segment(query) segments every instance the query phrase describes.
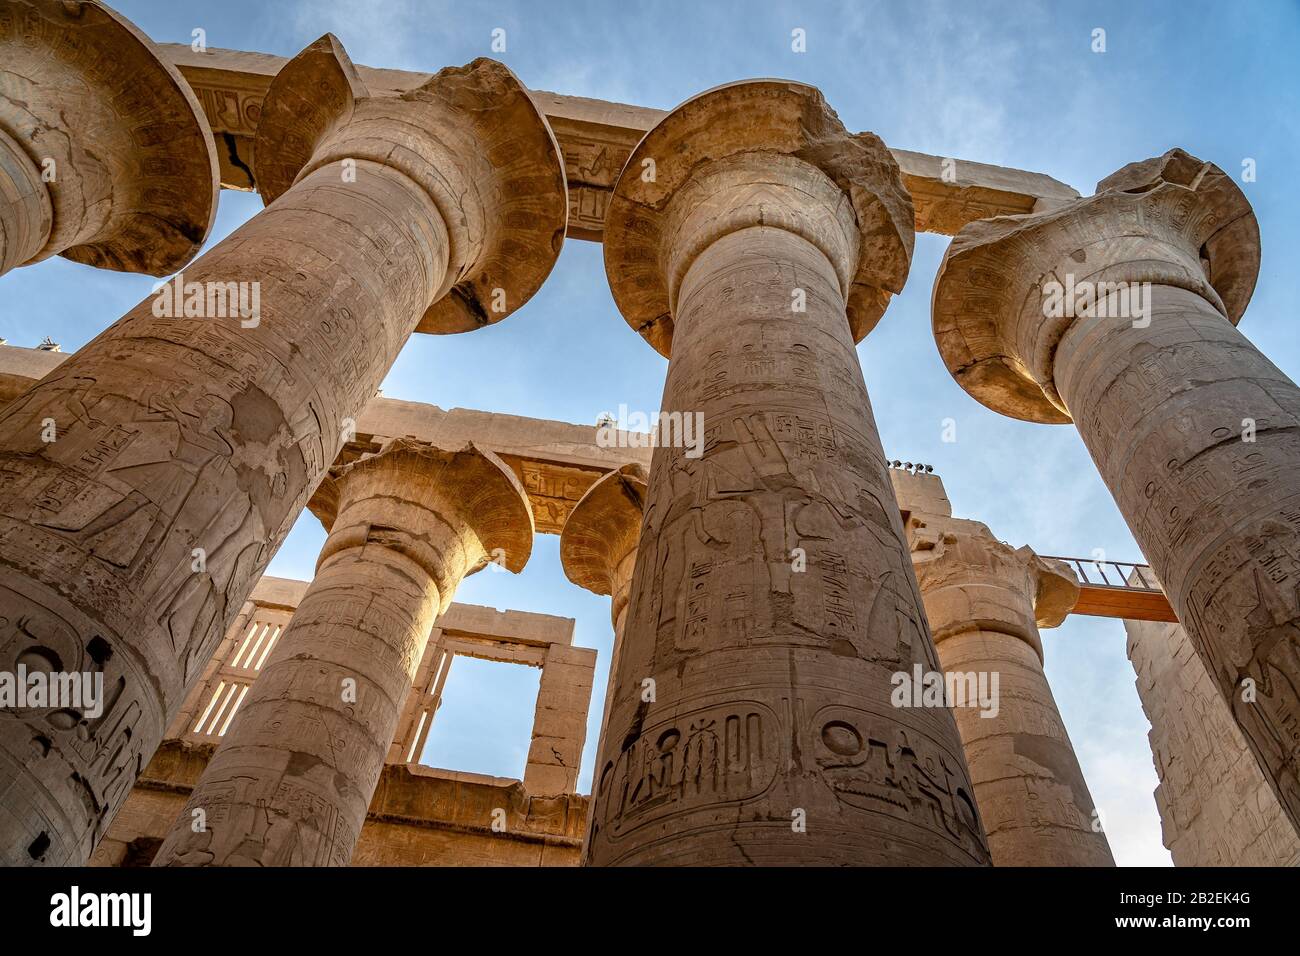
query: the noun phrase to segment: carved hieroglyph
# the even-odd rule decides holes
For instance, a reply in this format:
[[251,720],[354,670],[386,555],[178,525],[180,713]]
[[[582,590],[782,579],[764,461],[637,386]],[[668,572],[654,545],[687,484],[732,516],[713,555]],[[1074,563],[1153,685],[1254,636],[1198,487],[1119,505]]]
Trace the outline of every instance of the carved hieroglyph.
[[[1046,562],[1027,547],[1016,550],[997,540],[981,522],[913,514],[913,561],[941,666],[946,673],[960,677],[965,699],[952,704],[995,866],[1112,866],[1114,861],[1080,767],[1042,668],[1043,651],[1038,626],[1058,626],[1079,597],[1077,580],[1064,564]],[[969,699],[971,690],[981,685],[993,691],[993,675],[998,682],[991,701]]]
[[[1236,329],[1259,272],[1259,234],[1254,215],[1237,185],[1221,169],[1176,150],[1129,166],[1098,184],[1097,195],[1036,216],[1003,218],[970,225],[953,241],[935,286],[933,321],[940,352],[959,383],[980,402],[1013,417],[1045,422],[1074,421],[1109,489],[1293,824],[1300,824],[1300,390]],[[1093,289],[1102,308],[1050,309],[1057,287],[1086,281],[1128,284]]]
[[212,224],[219,184],[213,137],[197,99],[176,69],[137,28],[112,10],[92,0],[8,0],[0,8],[0,273],[60,254],[75,261],[114,270],[163,275],[185,264],[198,250]]
[[450,452],[398,438],[377,454],[331,472],[338,506],[314,578],[247,699],[159,851],[153,865],[348,865],[436,616],[449,606],[462,579],[492,562],[517,573],[527,562],[533,542],[532,508],[516,477],[496,456],[472,447]]
[[914,215],[894,160],[874,134],[849,135],[816,90],[793,82],[763,80],[718,87],[673,110],[636,148],[619,180],[606,224],[606,266],[616,300],[628,323],[671,360],[662,403],[664,412],[704,416],[703,457],[667,443],[656,447],[605,741],[595,772],[589,864],[985,863],[987,853],[953,719],[947,708],[896,712],[890,705],[890,675],[919,661],[937,668],[854,344],[872,327],[907,277]]
[[441,72],[403,96],[368,97],[337,41],[327,35],[288,64],[271,87],[259,129],[260,181],[273,203],[185,271],[186,283],[260,282],[261,318],[158,318],[152,299],[143,302],[0,414],[0,667],[36,651],[70,669],[103,669],[111,697],[105,715],[93,721],[73,712],[0,714],[0,864],[84,862],[261,572],[351,431],[406,339],[423,320],[448,333],[495,321],[527,300],[548,273],[563,238],[566,206],[563,169],[553,137],[522,86],[503,65],[485,60]]

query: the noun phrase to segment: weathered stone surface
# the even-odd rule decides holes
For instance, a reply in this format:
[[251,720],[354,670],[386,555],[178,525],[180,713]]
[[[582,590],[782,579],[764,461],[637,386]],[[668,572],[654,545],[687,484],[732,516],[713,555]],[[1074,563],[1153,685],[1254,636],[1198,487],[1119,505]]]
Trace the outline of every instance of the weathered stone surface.
[[0,409],[20,395],[69,357],[67,353],[15,347],[0,344]]
[[[952,241],[935,282],[932,323],[939,351],[953,376],[973,397],[995,411],[1027,421],[1064,423],[1073,420],[1054,375],[1055,353],[1079,319],[1072,308],[1053,318],[1045,315],[1042,287],[1052,280],[1064,284],[1068,275],[1091,282],[1151,283],[1196,294],[1235,325],[1246,310],[1260,262],[1258,226],[1246,200],[1234,182],[1213,164],[1204,164],[1178,149],[1159,158],[1131,165],[1098,184],[1097,194],[1036,215],[999,217],[969,224]],[[1132,328],[1124,322],[1110,329],[1140,340],[1159,327]],[[1079,322],[1090,329],[1096,322]]]
[[940,664],[948,675],[961,675],[968,690],[982,678],[989,689],[998,680],[990,709],[968,700],[953,704],[993,862],[995,866],[1110,866],[1115,864],[1076,756],[1042,668],[1043,652],[1038,626],[1059,626],[1079,596],[1076,577],[1065,565],[1047,563],[1027,547],[1015,549],[995,539],[983,523],[948,517],[912,514],[912,557]]
[[180,267],[197,252],[212,225],[219,182],[214,139],[197,98],[177,70],[135,26],[107,7],[89,0],[10,0],[0,7],[0,69],[5,93],[0,98],[0,272],[57,255],[101,268],[164,275]]
[[591,486],[570,513],[561,534],[560,555],[563,568],[569,580],[591,592],[612,596],[611,615],[616,635],[621,632],[640,532],[647,486],[647,471],[638,464],[629,464],[609,473]]
[[435,406],[380,397],[372,400],[357,420],[357,436],[342,449],[341,458],[347,461],[382,444],[387,438],[405,435],[442,445],[455,445],[470,441],[497,454],[511,467],[524,486],[532,504],[537,532],[560,534],[571,511],[593,483],[612,470],[631,463],[649,468],[651,448],[639,446],[639,437],[611,429],[607,447],[596,443],[598,427],[456,408],[445,411]]
[[[337,460],[342,464],[379,449],[392,438],[405,436],[445,447],[471,442],[496,454],[513,469],[524,485],[533,507],[536,532],[561,534],[571,510],[594,483],[610,471],[631,464],[648,470],[653,448],[630,441],[630,433],[613,432],[612,448],[596,444],[597,427],[460,408],[445,409],[432,405],[378,396],[371,399],[356,420],[356,440],[346,443]],[[71,356],[67,353],[0,345],[0,408],[8,396],[16,397]],[[935,514],[952,513],[940,477],[891,466],[889,476],[904,522],[912,510]]]
[[[533,532],[530,506],[516,479],[495,456],[470,447],[460,451],[441,450],[398,439],[377,455],[337,469],[328,480],[338,485],[338,507],[313,580],[233,725],[158,854],[155,865],[346,865],[350,860],[436,616],[447,609],[462,578],[494,563],[517,573],[531,554]],[[250,846],[248,834],[265,829],[263,842]],[[207,818],[202,829],[193,825],[196,812]]]
[[[528,769],[565,783],[571,775],[556,772],[560,759],[575,764],[585,736],[585,721],[596,651],[573,646],[573,619],[454,603],[438,619],[403,710],[402,717],[352,859],[352,865],[507,866],[576,865],[587,802],[571,785],[557,794],[542,793],[526,769],[523,781],[422,765],[420,755],[452,655],[513,662],[543,669],[533,737],[544,740],[551,760]],[[247,693],[309,588],[309,582],[263,576],[167,736],[91,858],[91,866],[146,866],[152,861]]]
[[1125,620],[1128,656],[1134,667],[1139,698],[1152,728],[1148,734],[1159,784],[1153,795],[1161,819],[1163,840],[1176,866],[1300,866],[1300,839],[1255,760],[1223,700],[1180,624]]
[[555,138],[517,78],[501,64],[481,58],[463,67],[449,67],[401,95],[369,92],[335,38],[327,36],[303,52],[282,71],[263,105],[257,139],[259,191],[270,204],[294,184],[332,163],[354,162],[359,179],[370,164],[397,171],[420,186],[440,212],[453,262],[445,274],[451,288],[438,291],[419,322],[419,331],[442,334],[469,331],[505,318],[532,297],[550,271],[563,243],[566,214],[563,168]]
[[40,169],[5,131],[0,128],[0,275],[30,260],[44,248],[51,231],[53,215],[49,193],[41,179]]
[[613,699],[613,684],[621,652],[628,600],[637,553],[647,488],[647,471],[638,464],[630,464],[610,473],[594,484],[572,510],[561,534],[560,557],[566,575],[570,581],[594,593],[610,595],[614,635],[601,720],[597,754],[605,752],[605,735]]
[[[998,219],[969,227],[953,241],[934,289],[934,329],[941,353],[956,379],[979,401],[1005,414],[1037,421],[1073,421],[1196,649],[1293,824],[1300,824],[1300,390],[1235,328],[1252,291],[1259,260],[1258,227],[1244,195],[1223,171],[1177,150],[1129,167],[1099,184],[1097,195],[1037,216]],[[1046,282],[1122,282],[1126,291],[1149,295],[1147,317],[1116,315],[1121,298],[1110,289],[1096,301],[1107,305],[1047,315]]]
[[[878,137],[871,133],[849,135],[815,89],[781,81],[746,81],[727,85],[686,101],[650,132],[630,157],[612,203],[605,244],[607,272],[619,306],[629,324],[666,358],[671,354],[675,310],[686,273],[709,245],[744,228],[776,228],[798,235],[826,254],[845,305],[853,341],[861,341],[883,314],[889,300],[905,284],[914,239],[910,198],[899,180],[898,167]],[[763,179],[772,169],[779,177],[772,183]],[[718,110],[721,98],[727,97],[727,111]]]
[[616,301],[629,323],[671,360],[661,408],[667,413],[702,414],[706,438],[701,458],[668,444],[656,447],[604,748],[596,766],[589,864],[984,863],[988,858],[953,720],[947,709],[902,714],[889,706],[890,675],[919,661],[937,667],[854,346],[907,277],[913,215],[895,163],[875,135],[848,135],[816,90],[794,82],[754,81],[710,90],[669,114],[634,150],[617,185],[606,227],[606,265]]
[[[544,798],[530,793],[519,781],[411,765],[385,765],[352,858],[352,866],[577,866],[579,861],[581,836],[587,811],[587,797],[575,794]],[[88,864],[107,867],[148,866],[153,861],[170,826],[179,815],[214,751],[213,745],[168,740],[160,747]],[[258,829],[248,835],[254,843],[265,835]]]
[[595,650],[552,644],[546,649],[534,715],[534,721],[523,781],[528,792],[540,796],[558,796],[576,792],[592,692],[595,658]]
[[[356,419],[421,318],[437,312],[445,332],[494,319],[472,318],[486,282],[507,312],[520,306],[554,260],[565,217],[563,171],[552,136],[518,81],[502,65],[486,60],[437,74],[406,98],[362,99],[344,52],[327,36],[289,63],[267,96],[267,115],[302,114],[265,127],[316,144],[294,183],[267,208],[198,260],[185,275],[187,283],[259,282],[262,316],[254,323],[240,317],[170,318],[154,315],[156,300],[144,302],[0,413],[0,604],[9,612],[0,635],[0,664],[10,665],[32,646],[53,648],[65,668],[102,671],[113,696],[104,717],[55,726],[41,713],[0,714],[0,777],[10,782],[0,816],[0,863],[75,863],[86,859],[258,577],[354,428]],[[42,440],[52,420],[59,439]],[[49,741],[33,759],[33,740]]]
[[[107,268],[166,273],[192,257],[212,222],[215,171],[261,189],[270,207],[178,279],[221,288],[264,284],[265,315],[165,313],[147,301],[76,355],[0,356],[0,665],[101,671],[110,694],[100,718],[74,710],[0,713],[0,864],[81,862],[109,825],[95,861],[135,865],[152,859],[181,803],[210,812],[201,835],[182,814],[159,863],[572,863],[585,804],[575,794],[595,652],[572,645],[572,621],[479,608],[437,617],[459,580],[491,556],[508,566],[538,531],[558,532],[570,580],[610,596],[616,635],[586,860],[595,863],[1109,863],[1111,858],[1042,671],[1037,626],[1057,622],[1075,594],[1067,577],[954,518],[938,478],[884,462],[854,350],[904,283],[914,228],[950,233],[978,216],[1036,213],[975,223],[954,242],[935,292],[936,337],[954,376],[984,404],[1032,421],[1075,421],[1189,626],[1134,663],[1190,689],[1171,698],[1147,684],[1167,838],[1178,860],[1293,862],[1300,787],[1299,393],[1235,331],[1259,269],[1256,219],[1228,176],[1180,151],[1123,168],[1086,200],[1048,177],[888,149],[870,134],[849,135],[813,89],[778,80],[730,84],[665,112],[528,90],[488,60],[433,75],[354,67],[329,35],[295,58],[172,49],[199,95],[131,25],[94,0],[10,0],[0,13],[0,271],[57,254]],[[707,422],[703,457],[673,445],[648,451],[593,446],[594,428],[379,400],[374,390],[409,334],[477,329],[516,310],[543,282],[567,228],[570,234],[605,241],[613,292],[629,323],[671,361],[663,408]],[[455,655],[542,668],[532,739],[521,782],[414,766]],[[915,665],[997,672],[1007,693],[997,718],[888,707],[890,677]],[[1047,281],[1152,284],[1151,324],[1115,323],[1092,311],[1043,312]],[[249,588],[306,502],[332,529],[316,582]],[[161,736],[185,738],[159,755],[164,769],[133,785]],[[903,537],[912,545],[937,643],[931,642]],[[215,758],[192,743],[232,732]],[[200,718],[229,678],[222,712]]]
[[[531,89],[530,95],[547,117],[564,154],[569,194],[568,236],[600,242],[612,190],[625,161],[644,134],[665,116],[661,110]],[[916,231],[952,235],[969,222],[990,216],[1023,213],[1078,198],[1076,190],[1044,174],[891,148],[913,201]],[[285,59],[268,54],[212,48],[196,53],[188,44],[160,44],[161,48],[193,86],[213,128],[228,148],[221,153],[222,184],[231,189],[257,189],[251,158],[265,90]],[[370,89],[405,91],[422,84],[429,74],[358,66],[358,73]]]

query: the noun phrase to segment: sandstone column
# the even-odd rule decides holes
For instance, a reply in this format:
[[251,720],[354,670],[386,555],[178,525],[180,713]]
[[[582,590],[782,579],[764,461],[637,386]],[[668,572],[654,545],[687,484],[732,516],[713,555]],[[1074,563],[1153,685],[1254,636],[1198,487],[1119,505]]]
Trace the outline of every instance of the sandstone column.
[[162,298],[147,299],[0,414],[0,667],[34,645],[55,651],[64,668],[102,670],[111,697],[102,716],[8,712],[0,716],[0,864],[82,863],[120,804],[207,660],[413,330],[457,332],[498,320],[528,299],[552,266],[565,228],[564,170],[550,129],[512,73],[490,60],[443,71],[401,96],[368,96],[336,40],[327,35],[285,66],[266,96],[256,147],[259,184],[271,205],[186,270],[186,284],[260,289],[260,314],[171,318],[154,314]]
[[[1243,194],[1224,172],[1177,149],[1158,158],[1130,165],[1098,184],[1097,195],[1042,214],[975,222],[955,237],[935,286],[934,326],[941,353],[960,384],[983,404],[1014,417],[1043,422],[1073,421],[1245,738],[1294,824],[1300,823],[1300,390],[1236,329],[1253,288],[1259,265],[1258,225]],[[1062,286],[1076,293],[1060,310]]]
[[109,8],[89,0],[8,0],[0,9],[0,273],[59,254],[78,262],[114,270],[163,275],[178,269],[198,251],[215,215],[218,186],[217,160],[212,135],[196,98],[186,82],[136,27]]
[[1300,832],[1291,824],[1254,758],[1181,624],[1125,619],[1128,656],[1136,672],[1136,685],[1142,708],[1151,726],[1148,737],[1159,782],[1153,794],[1161,825],[1162,840],[1176,866],[1300,866]]
[[629,464],[611,472],[592,484],[567,517],[560,539],[560,558],[566,575],[570,581],[597,594],[606,594],[612,596],[611,615],[615,637],[611,659],[611,670],[615,669],[625,623],[629,593],[641,527],[647,484],[645,469],[636,464]]
[[330,532],[318,562],[317,573],[236,718],[154,859],[154,865],[348,865],[435,619],[448,607],[461,580],[493,561],[517,573],[531,554],[533,526],[528,498],[512,472],[493,455],[470,446],[454,453],[398,438],[376,455],[335,470],[326,497],[337,501],[336,517],[324,514]]
[[953,717],[946,708],[897,712],[889,703],[891,675],[917,661],[937,668],[855,348],[905,281],[913,237],[913,210],[893,157],[873,134],[849,135],[815,89],[792,82],[764,80],[719,87],[674,109],[634,150],[617,185],[607,219],[605,261],[616,301],[628,322],[670,360],[662,412],[703,422],[704,444],[662,440],[655,451],[604,746],[596,769],[589,864],[970,864],[988,860]]
[[[592,485],[570,512],[561,534],[560,557],[566,575],[570,581],[594,593],[612,595],[611,612],[614,634],[599,736],[597,755],[605,751],[605,734],[613,698],[613,679],[618,667],[630,590],[640,533],[647,487],[646,471],[638,464],[628,464],[606,475]],[[588,842],[594,815],[588,813]]]
[[[994,538],[986,526],[969,520],[912,515],[912,522],[923,525],[914,536],[913,562],[941,667],[966,698],[953,704],[994,866],[1110,866],[1115,865],[1080,767],[1043,670],[1043,651],[1038,626],[1059,626],[1078,599],[1078,582],[1068,567],[1043,561],[1028,547],[1014,549]],[[992,701],[973,700],[981,680]]]

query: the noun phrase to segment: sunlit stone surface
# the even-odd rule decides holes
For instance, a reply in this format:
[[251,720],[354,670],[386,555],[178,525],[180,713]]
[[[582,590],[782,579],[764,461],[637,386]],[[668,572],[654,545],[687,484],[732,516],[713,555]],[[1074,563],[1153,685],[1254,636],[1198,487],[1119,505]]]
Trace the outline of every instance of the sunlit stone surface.
[[[1074,612],[1131,617],[1129,649],[1152,734],[1166,844],[1178,864],[1293,864],[1300,847],[1300,391],[1237,330],[1260,265],[1256,217],[1229,176],[1179,150],[1119,170],[1086,199],[1048,175],[911,152],[845,129],[815,88],[776,79],[731,83],[665,111],[533,90],[490,59],[428,73],[355,66],[330,34],[291,57],[157,43],[95,0],[0,1],[0,274],[57,255],[101,269],[178,276],[75,353],[0,345],[0,670],[102,676],[104,706],[0,707],[0,865],[768,865],[773,864],[1110,865],[1110,849],[1043,671],[1039,630]],[[1165,590],[1113,588],[1087,604],[1089,583],[953,514],[938,475],[885,457],[855,350],[908,277],[914,230],[955,236],[935,285],[932,319],[940,354],[962,388],[991,409],[1032,422],[1074,422]],[[472,332],[518,311],[545,281],[566,235],[602,243],[615,302],[632,328],[669,361],[656,449],[579,425],[376,396],[409,335]],[[539,668],[539,693],[519,780],[422,765],[422,753],[457,656]],[[572,619],[450,603],[465,574],[523,566],[537,533],[557,533],[568,580],[611,599],[612,660],[575,644]],[[998,679],[997,714],[891,700],[898,678],[918,670]],[[305,506],[331,531],[314,580],[297,583],[262,573]],[[259,191],[268,207],[192,263],[212,224],[218,186]],[[577,793],[595,668],[609,671],[592,796]]]

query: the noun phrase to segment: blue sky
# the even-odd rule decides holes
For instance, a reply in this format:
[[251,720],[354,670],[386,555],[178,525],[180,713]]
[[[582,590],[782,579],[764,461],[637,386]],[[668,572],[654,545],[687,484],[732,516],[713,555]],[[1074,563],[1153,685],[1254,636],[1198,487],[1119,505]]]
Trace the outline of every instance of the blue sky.
[[[1191,1],[990,3],[850,0],[843,3],[491,3],[402,0],[117,0],[115,6],[157,41],[185,42],[201,26],[210,46],[292,55],[325,31],[335,32],[358,64],[427,71],[494,54],[534,88],[665,108],[716,84],[763,75],[797,79],[819,86],[850,130],[871,129],[895,147],[1049,173],[1088,195],[1097,181],[1122,165],[1180,146],[1238,176],[1245,158],[1256,160],[1257,181],[1241,184],[1261,223],[1264,265],[1241,329],[1293,379],[1300,378],[1300,345],[1293,327],[1300,206],[1293,173],[1300,121],[1300,5],[1293,0],[1216,4]],[[948,238],[919,234],[909,284],[859,351],[884,444],[891,457],[931,463],[943,478],[957,514],[986,522],[1000,538],[1050,554],[1088,555],[1100,548],[1113,560],[1141,560],[1136,546],[1073,428],[1017,423],[978,406],[953,383],[938,357],[928,324],[932,282]],[[523,310],[497,325],[460,337],[413,337],[383,386],[389,397],[591,424],[603,410],[658,408],[666,364],[623,323],[609,295],[599,245],[571,240],[544,288]],[[1048,675],[1120,864],[1168,864],[1151,792],[1157,784],[1119,621],[1073,617],[1045,637]],[[520,777],[537,683],[535,670],[457,660],[426,757],[434,765]],[[30,347],[47,335],[74,351],[148,294],[154,280],[97,271],[58,259],[5,276],[0,306],[0,337]],[[588,789],[611,636],[608,601],[570,585],[559,567],[557,537],[539,536],[530,565],[521,575],[479,574],[464,582],[458,600],[575,617],[577,642],[601,653],[582,783]],[[271,573],[309,579],[325,532],[305,513],[271,567]],[[257,196],[223,191],[214,242],[262,208]],[[490,52],[492,30],[506,29],[507,51]],[[957,421],[957,442],[941,442],[941,421]],[[794,28],[806,30],[807,53],[791,52]],[[1092,31],[1106,30],[1106,53],[1092,53]]]

